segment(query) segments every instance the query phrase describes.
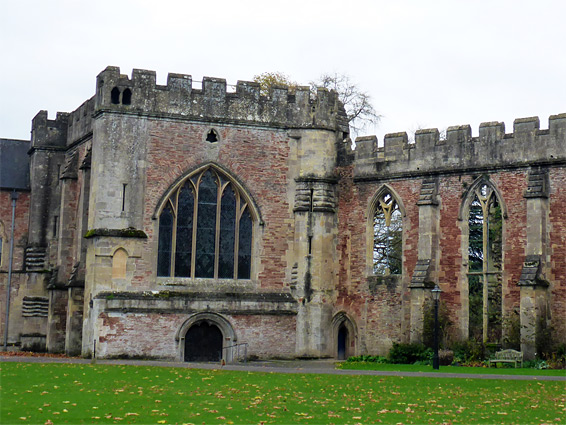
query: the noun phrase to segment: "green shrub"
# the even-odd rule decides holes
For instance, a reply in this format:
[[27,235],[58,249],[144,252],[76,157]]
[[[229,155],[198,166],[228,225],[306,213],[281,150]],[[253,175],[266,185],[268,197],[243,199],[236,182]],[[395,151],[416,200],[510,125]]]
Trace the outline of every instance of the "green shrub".
[[453,343],[451,348],[454,353],[454,363],[459,364],[467,364],[480,362],[485,360],[485,348],[484,344],[480,341],[473,339],[468,340],[456,342]]
[[407,343],[394,343],[388,354],[387,362],[394,364],[413,364],[416,362],[429,362],[432,358],[433,353],[432,349],[428,348],[423,344]]
[[347,362],[362,362],[381,363],[387,363],[387,359],[386,358],[382,356],[361,355],[359,356],[352,356],[347,359]]

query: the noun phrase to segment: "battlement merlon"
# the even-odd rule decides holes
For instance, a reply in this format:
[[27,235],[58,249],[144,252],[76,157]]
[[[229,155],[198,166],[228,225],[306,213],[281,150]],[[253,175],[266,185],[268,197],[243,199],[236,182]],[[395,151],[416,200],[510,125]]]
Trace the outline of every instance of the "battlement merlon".
[[386,176],[450,172],[457,172],[461,170],[484,170],[498,168],[525,166],[536,164],[566,164],[566,113],[549,116],[549,128],[540,130],[540,121],[538,117],[521,118],[514,121],[513,133],[505,134],[505,126],[503,122],[488,122],[480,124],[478,137],[472,137],[471,127],[467,125],[449,127],[446,132],[446,137],[441,139],[438,129],[418,130],[415,135],[415,143],[409,143],[406,132],[385,135],[383,147],[378,148],[377,139],[373,136],[356,139],[355,178],[360,179],[371,179]]
[[32,149],[42,147],[57,148],[61,148],[65,147],[67,139],[67,130],[69,117],[69,113],[57,112],[55,121],[48,119],[48,112],[44,110],[40,110],[32,120]]
[[202,88],[198,89],[192,87],[193,81],[191,75],[177,74],[168,74],[167,85],[156,85],[156,72],[136,69],[133,70],[131,79],[121,74],[119,67],[108,67],[98,75],[94,109],[94,115],[110,111],[128,114],[156,115],[189,120],[235,123],[241,122],[246,125],[252,125],[304,129],[308,128],[335,130],[345,133],[349,132],[343,106],[340,102],[336,92],[318,88],[316,96],[311,96],[310,87],[296,87],[291,94],[288,86],[278,85],[271,87],[269,96],[261,96],[259,83],[238,80],[235,92],[227,92],[226,79],[203,77]]

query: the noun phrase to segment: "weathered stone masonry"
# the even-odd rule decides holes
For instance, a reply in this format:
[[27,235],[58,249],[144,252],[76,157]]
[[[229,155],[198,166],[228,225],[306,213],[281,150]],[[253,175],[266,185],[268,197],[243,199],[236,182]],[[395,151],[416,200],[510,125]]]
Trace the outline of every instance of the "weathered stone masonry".
[[[501,299],[496,316],[517,315],[521,324],[522,349],[532,358],[541,326],[552,329],[555,340],[566,342],[566,193],[566,115],[550,116],[548,130],[541,130],[538,118],[515,120],[513,133],[506,134],[502,123],[483,123],[476,138],[468,126],[450,127],[442,140],[437,130],[419,130],[412,145],[404,132],[387,135],[381,148],[375,137],[357,138],[355,151],[350,150],[345,113],[334,92],[319,90],[313,99],[307,87],[273,87],[269,97],[260,96],[258,84],[238,81],[235,92],[227,92],[225,79],[204,78],[201,89],[193,88],[191,76],[170,73],[165,87],[156,84],[155,72],[135,70],[131,78],[110,66],[97,77],[96,95],[71,113],[60,113],[51,121],[43,110],[32,121],[32,141],[3,141],[28,144],[30,177],[27,187],[20,187],[8,342],[16,347],[105,357],[136,356],[176,359],[199,358],[201,344],[210,360],[219,354],[231,360],[236,356],[231,346],[245,343],[248,354],[263,357],[323,356],[338,357],[368,353],[385,354],[395,341],[422,341],[424,316],[431,288],[438,283],[454,324],[452,338],[467,339],[470,331],[470,269],[468,249],[472,237],[468,219],[476,195],[489,190],[501,212],[501,262],[483,271],[488,280],[498,279]],[[374,272],[376,215],[384,199],[392,200],[401,218],[400,272]],[[10,184],[0,184],[2,255],[0,274],[4,310],[7,279],[7,242],[10,232]],[[216,227],[204,227],[206,200],[205,177],[215,180]],[[230,231],[228,191],[233,191],[236,204],[246,206],[234,216],[249,214],[251,226]],[[231,260],[238,278],[220,278],[220,266]],[[167,219],[178,220],[181,213],[192,227],[168,227]],[[176,207],[184,190],[197,207]],[[190,261],[182,273],[174,264]]]

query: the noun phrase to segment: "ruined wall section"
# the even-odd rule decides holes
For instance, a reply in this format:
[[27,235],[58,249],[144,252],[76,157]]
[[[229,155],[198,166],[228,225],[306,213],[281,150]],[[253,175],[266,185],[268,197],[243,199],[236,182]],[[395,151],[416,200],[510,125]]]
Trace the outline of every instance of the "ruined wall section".
[[[417,249],[419,225],[419,212],[417,204],[420,192],[421,181],[416,179],[356,182],[352,179],[353,167],[343,167],[341,171],[341,177],[339,185],[340,200],[339,211],[339,240],[338,247],[340,258],[338,293],[334,306],[334,313],[342,311],[352,318],[357,328],[356,353],[386,355],[394,342],[409,342],[409,285],[417,260]],[[403,205],[403,275],[378,276],[373,274],[371,258],[372,240],[372,213],[370,206],[376,194],[385,184],[394,191]]]
[[373,179],[380,176],[397,177],[419,176],[429,173],[461,173],[469,171],[486,171],[517,167],[526,167],[536,165],[563,165],[566,160],[566,151],[564,147],[566,136],[566,114],[549,116],[549,129],[540,130],[540,121],[538,117],[524,118],[514,120],[514,133],[506,134],[503,122],[489,122],[480,124],[479,137],[472,137],[470,125],[448,127],[445,139],[440,139],[438,129],[418,130],[415,136],[415,143],[408,143],[407,132],[387,134],[384,139],[384,146],[378,148],[376,137],[367,137],[356,140],[355,179]]
[[[438,269],[433,276],[443,291],[442,298],[449,308],[455,327],[456,337],[467,338],[469,311],[467,297],[467,211],[464,205],[474,183],[482,179],[494,187],[504,208],[503,235],[502,313],[504,318],[520,311],[522,328],[531,328],[534,335],[534,322],[550,326],[557,341],[565,341],[566,335],[563,324],[565,280],[563,216],[565,197],[560,189],[564,184],[566,165],[566,114],[550,116],[548,129],[541,129],[538,117],[514,120],[514,133],[505,134],[504,124],[495,122],[481,124],[478,137],[472,137],[470,126],[448,127],[445,139],[440,139],[438,130],[418,130],[415,143],[409,144],[406,132],[385,135],[383,147],[378,147],[377,139],[373,136],[356,139],[355,160],[353,166],[353,189],[346,189],[340,196],[350,199],[353,194],[361,194],[367,186],[372,189],[355,202],[344,202],[346,213],[358,216],[358,226],[364,208],[368,208],[379,183],[388,182],[393,187],[400,184],[424,185],[427,179],[435,178],[438,182],[439,222]],[[351,291],[363,277],[343,268],[344,280]],[[405,193],[402,200],[407,210],[412,208],[412,202]],[[358,254],[349,251],[348,259],[363,255],[364,249],[358,248]],[[353,245],[358,242],[354,239],[346,243]],[[405,267],[403,273],[414,273]]]

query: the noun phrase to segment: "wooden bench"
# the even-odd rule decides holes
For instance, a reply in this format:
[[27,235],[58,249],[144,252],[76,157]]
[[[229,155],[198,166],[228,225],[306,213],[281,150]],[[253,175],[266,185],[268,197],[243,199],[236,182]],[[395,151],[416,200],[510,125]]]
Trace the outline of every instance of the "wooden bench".
[[501,363],[514,363],[516,369],[518,361],[520,363],[522,369],[523,365],[523,353],[512,349],[506,349],[508,350],[503,350],[495,353],[495,359],[489,360],[489,367],[493,362],[494,364]]

